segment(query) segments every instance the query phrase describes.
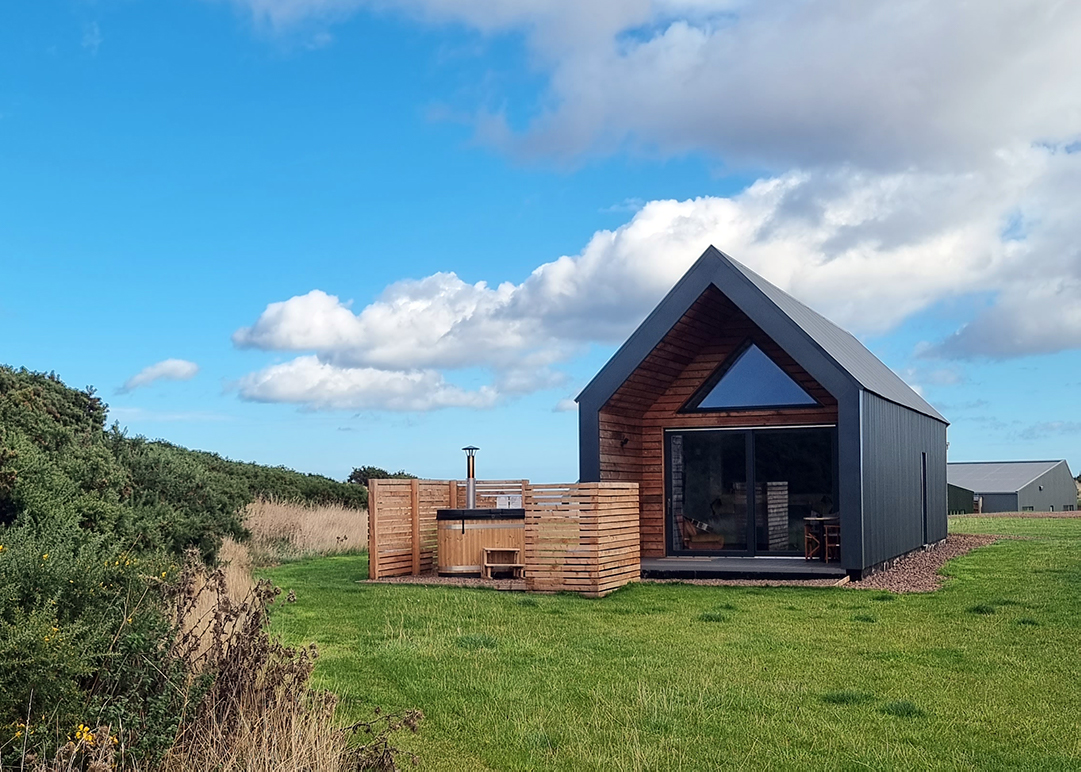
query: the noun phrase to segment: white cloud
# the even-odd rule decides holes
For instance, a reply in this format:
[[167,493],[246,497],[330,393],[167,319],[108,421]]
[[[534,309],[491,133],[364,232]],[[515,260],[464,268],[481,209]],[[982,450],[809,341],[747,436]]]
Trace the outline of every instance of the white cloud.
[[147,367],[127,380],[116,393],[123,394],[129,393],[135,389],[151,385],[155,382],[162,380],[185,381],[195,377],[199,371],[199,367],[196,363],[179,359],[167,359]]
[[[525,391],[557,384],[552,367],[592,343],[620,343],[708,245],[715,244],[846,328],[862,334],[882,333],[938,302],[976,292],[997,293],[1000,301],[946,344],[949,356],[1008,355],[1081,346],[1081,312],[1068,302],[1040,302],[1066,293],[1081,276],[1081,262],[1074,244],[1081,241],[1081,227],[1060,197],[1072,184],[1081,187],[1081,155],[1031,149],[1002,155],[987,172],[872,174],[853,170],[798,172],[760,180],[736,196],[649,202],[618,230],[597,232],[578,256],[564,256],[539,267],[520,284],[466,284],[451,272],[393,284],[374,302],[356,312],[338,298],[318,290],[270,305],[252,326],[235,332],[236,345],[274,350],[313,351],[327,364],[390,370],[488,368],[504,381],[501,391]],[[1004,233],[1019,211],[1028,225],[1023,240]],[[1015,336],[999,335],[991,323],[1013,325]],[[1031,303],[1039,301],[1043,313],[1031,314]]]
[[[398,282],[360,311],[321,289],[270,305],[253,325],[234,334],[236,346],[315,354],[305,372],[321,372],[318,388],[282,388],[280,399],[321,406],[380,393],[377,383],[476,367],[489,372],[492,394],[520,393],[560,384],[559,365],[591,343],[619,343],[711,242],[838,323],[860,334],[880,334],[940,302],[976,294],[990,298],[989,307],[944,341],[924,347],[928,356],[1001,358],[1081,347],[1081,219],[1075,215],[1081,186],[1081,100],[1081,58],[1073,53],[1081,33],[1081,4],[1043,0],[981,4],[952,0],[906,0],[887,4],[853,0],[577,0],[232,0],[278,30],[313,20],[333,21],[361,9],[402,12],[431,23],[458,23],[487,34],[520,33],[548,79],[527,126],[512,126],[485,104],[472,104],[479,136],[512,152],[561,159],[632,150],[663,157],[699,151],[728,165],[772,170],[738,195],[643,203],[623,227],[597,232],[580,253],[545,262],[520,283],[467,284],[451,272]],[[292,371],[268,368],[264,390]],[[924,372],[928,383],[949,380],[945,370]],[[338,398],[340,376],[352,398]]]
[[340,367],[321,362],[314,356],[305,356],[245,376],[238,384],[241,397],[250,401],[297,403],[317,409],[352,410],[374,409],[400,411],[420,411],[451,407],[483,408],[492,406],[497,398],[496,392],[488,386],[475,391],[467,391],[447,383],[439,373],[432,371],[393,372],[369,368]]
[[82,47],[89,52],[92,56],[96,56],[104,40],[97,22],[91,22],[85,26],[81,42]]
[[500,115],[476,104],[481,132],[523,152],[568,156],[586,152],[615,152],[627,146],[667,154],[706,150],[730,163],[760,165],[773,169],[843,163],[898,170],[917,164],[937,168],[973,168],[1006,146],[1035,141],[1062,141],[1077,137],[1081,115],[1081,91],[1071,86],[1081,78],[1081,59],[1073,54],[1081,31],[1081,4],[1052,1],[973,3],[962,0],[904,0],[873,4],[860,0],[591,0],[232,0],[278,30],[310,20],[335,20],[361,9],[401,12],[428,22],[463,24],[487,34],[522,33],[538,65],[548,73],[548,88],[533,107],[537,117],[523,130],[499,127]]
[[1024,440],[1039,440],[1052,435],[1067,435],[1075,437],[1081,434],[1081,423],[1070,421],[1052,421],[1033,424],[1018,432],[1017,436]]

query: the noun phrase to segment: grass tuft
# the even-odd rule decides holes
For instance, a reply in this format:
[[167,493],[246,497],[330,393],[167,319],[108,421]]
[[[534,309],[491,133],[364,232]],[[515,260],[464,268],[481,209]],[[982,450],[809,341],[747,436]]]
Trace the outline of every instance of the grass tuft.
[[528,596],[524,596],[526,597],[519,598],[516,602],[518,606],[527,607],[536,607],[540,605],[538,600],[534,597]]
[[708,622],[724,622],[728,621],[728,616],[720,611],[707,611],[702,613],[698,616],[699,621]]
[[866,614],[857,614],[852,617],[853,621],[864,623],[873,623],[877,622],[877,618],[872,615]]
[[971,614],[982,615],[990,615],[996,613],[996,607],[990,604],[976,604],[966,609],[967,612]]
[[1041,624],[1039,621],[1030,617],[1022,617],[1017,620],[1017,625],[1028,626],[1040,626]]
[[871,600],[881,602],[888,602],[897,600],[897,596],[895,594],[888,592],[882,592],[871,596]]
[[466,634],[458,637],[456,642],[458,646],[463,649],[473,651],[485,649],[495,649],[497,646],[497,640],[492,636],[480,634]]
[[898,700],[885,703],[880,709],[880,712],[892,716],[904,718],[915,718],[925,715],[924,711],[912,702],[905,700]]

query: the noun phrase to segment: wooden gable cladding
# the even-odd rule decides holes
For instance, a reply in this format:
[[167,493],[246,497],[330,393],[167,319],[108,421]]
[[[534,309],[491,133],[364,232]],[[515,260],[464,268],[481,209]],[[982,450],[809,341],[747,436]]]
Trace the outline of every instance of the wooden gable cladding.
[[[837,401],[713,285],[706,290],[615,393],[599,412],[601,480],[639,482],[641,551],[643,557],[657,557],[665,555],[664,496],[664,430],[680,428],[720,428],[790,426],[837,423]],[[814,407],[683,413],[679,410],[715,371],[748,340],[753,342],[820,403]]]

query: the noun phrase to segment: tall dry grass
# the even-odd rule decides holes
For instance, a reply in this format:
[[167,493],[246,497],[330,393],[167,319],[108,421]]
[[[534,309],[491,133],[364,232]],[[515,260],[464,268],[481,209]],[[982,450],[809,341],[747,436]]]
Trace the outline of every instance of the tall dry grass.
[[417,712],[379,718],[360,727],[375,727],[364,744],[350,742],[358,727],[339,728],[335,720],[336,696],[310,687],[317,652],[314,646],[288,647],[269,633],[268,618],[270,607],[280,598],[280,590],[264,579],[254,583],[239,600],[233,597],[234,588],[229,587],[225,567],[208,572],[195,559],[188,563],[175,591],[175,607],[181,633],[172,654],[185,663],[195,682],[204,675],[213,676],[206,691],[190,709],[174,743],[157,772],[211,769],[223,772],[358,772],[362,770],[396,771],[398,750],[389,743],[391,734],[401,728],[415,730],[422,716]]
[[229,772],[397,772],[401,756],[417,761],[393,745],[394,735],[404,729],[416,732],[423,715],[418,711],[376,716],[371,720],[343,728],[335,718],[336,696],[311,687],[311,677],[317,655],[315,647],[289,648],[269,633],[268,613],[272,603],[294,601],[265,580],[255,581],[252,566],[301,557],[366,550],[368,512],[333,506],[314,506],[262,499],[248,506],[244,523],[253,535],[248,544],[226,539],[220,551],[218,568],[208,569],[191,555],[170,594],[177,640],[167,657],[183,663],[190,682],[180,687],[192,700],[185,709],[174,743],[162,760],[149,764],[128,759],[110,741],[110,727],[97,727],[63,746],[52,759],[25,758],[24,768],[33,772],[53,772],[129,770],[133,772],[182,772],[207,769]]
[[334,505],[319,506],[269,499],[260,499],[248,506],[244,518],[244,524],[252,533],[250,544],[252,558],[259,564],[263,564],[304,557],[362,551],[368,548],[368,512]]

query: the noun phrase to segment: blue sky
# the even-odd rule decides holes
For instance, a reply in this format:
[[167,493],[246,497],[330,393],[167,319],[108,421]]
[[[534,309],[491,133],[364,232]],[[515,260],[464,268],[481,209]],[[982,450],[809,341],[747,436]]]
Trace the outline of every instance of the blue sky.
[[1072,42],[1081,28],[1081,13],[1043,3],[979,14],[961,3],[900,3],[875,11],[864,4],[699,2],[577,3],[441,0],[371,3],[358,0],[45,0],[0,11],[0,362],[57,373],[72,386],[96,385],[128,431],[228,455],[342,477],[368,462],[437,477],[460,473],[460,446],[477,444],[481,476],[571,480],[577,476],[577,416],[567,403],[708,243],[714,243],[850,330],[950,417],[951,459],[1069,458],[1081,424],[1075,405],[1081,378],[1079,221],[1081,106]]

